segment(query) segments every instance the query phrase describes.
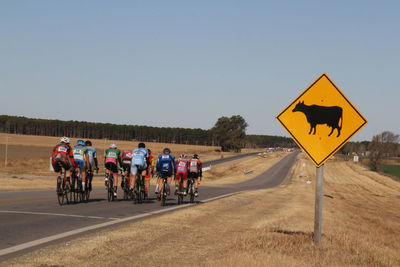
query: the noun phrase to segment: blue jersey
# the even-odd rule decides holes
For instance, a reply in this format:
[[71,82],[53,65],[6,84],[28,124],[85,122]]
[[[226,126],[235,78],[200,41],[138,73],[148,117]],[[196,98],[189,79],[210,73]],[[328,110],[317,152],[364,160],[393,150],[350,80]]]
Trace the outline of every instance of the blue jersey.
[[87,147],[87,153],[89,157],[90,168],[91,166],[92,170],[95,166],[95,160],[93,159],[97,159],[97,153],[95,148],[91,147]]
[[161,154],[158,158],[157,164],[156,165],[156,169],[160,176],[161,176],[161,172],[164,170],[168,170],[169,173],[173,173],[175,164],[175,157],[169,154]]
[[149,154],[148,149],[144,148],[136,148],[132,153],[132,165],[137,165],[144,166],[146,163],[147,159],[149,156]]

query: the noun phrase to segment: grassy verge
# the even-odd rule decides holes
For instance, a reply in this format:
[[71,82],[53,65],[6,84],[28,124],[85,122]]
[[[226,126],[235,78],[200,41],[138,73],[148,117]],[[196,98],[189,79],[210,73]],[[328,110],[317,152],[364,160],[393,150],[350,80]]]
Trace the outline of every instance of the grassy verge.
[[396,178],[400,179],[400,165],[382,165],[381,167],[381,171],[391,176],[398,177]]

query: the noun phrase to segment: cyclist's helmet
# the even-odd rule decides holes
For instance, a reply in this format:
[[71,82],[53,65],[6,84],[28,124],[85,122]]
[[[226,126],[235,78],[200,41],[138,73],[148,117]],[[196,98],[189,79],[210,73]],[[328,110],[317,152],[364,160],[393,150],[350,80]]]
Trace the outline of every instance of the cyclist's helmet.
[[90,140],[87,140],[85,143],[86,146],[92,146],[92,144]]
[[63,143],[69,144],[70,142],[69,138],[64,136],[60,138],[60,142]]
[[82,140],[78,140],[77,143],[77,145],[81,145],[85,146],[85,142]]
[[113,143],[114,144],[112,144],[108,147],[111,149],[116,149],[117,147],[117,145]]
[[166,154],[170,154],[171,152],[172,151],[168,148],[164,148],[163,153]]
[[200,157],[196,154],[194,154],[193,157],[194,159],[198,159]]
[[145,148],[145,144],[141,142],[141,143],[138,144],[138,148]]
[[185,154],[181,154],[179,157],[183,159],[184,158],[186,158],[186,155]]
[[149,155],[151,155],[151,150],[149,148],[148,151]]

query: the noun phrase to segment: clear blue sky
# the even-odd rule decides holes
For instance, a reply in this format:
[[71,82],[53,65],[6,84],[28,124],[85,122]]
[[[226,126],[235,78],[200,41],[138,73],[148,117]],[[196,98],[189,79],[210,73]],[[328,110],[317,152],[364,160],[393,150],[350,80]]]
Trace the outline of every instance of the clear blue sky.
[[0,114],[17,115],[38,118],[103,122],[168,127],[211,128],[220,116],[242,115],[249,124],[247,134],[288,135],[274,117],[321,74],[326,72],[369,122],[352,140],[370,140],[372,135],[387,130],[400,134],[399,90],[400,60],[400,1],[162,1],[43,1],[1,0],[0,8]]

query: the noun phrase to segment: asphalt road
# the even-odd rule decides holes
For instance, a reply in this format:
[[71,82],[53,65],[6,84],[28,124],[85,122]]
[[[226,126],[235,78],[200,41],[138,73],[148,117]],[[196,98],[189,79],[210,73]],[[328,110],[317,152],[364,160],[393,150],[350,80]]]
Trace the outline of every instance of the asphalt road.
[[[119,198],[112,202],[107,201],[105,188],[94,188],[89,203],[83,203],[60,206],[57,201],[55,190],[9,191],[0,192],[0,262],[15,256],[23,254],[49,244],[67,240],[88,232],[92,232],[105,227],[110,227],[130,221],[138,220],[150,216],[154,216],[185,207],[189,208],[190,204],[177,205],[177,199],[173,194],[168,198],[166,207],[161,207],[159,202],[153,196],[154,188],[151,188],[150,199],[142,204],[133,204],[133,201],[121,201],[122,193],[119,187]],[[295,160],[297,152],[288,155],[262,174],[248,181],[215,187],[200,187],[199,196],[196,200],[196,204],[204,203],[244,191],[275,187],[282,183],[287,176]],[[184,200],[188,202],[188,197]]]

